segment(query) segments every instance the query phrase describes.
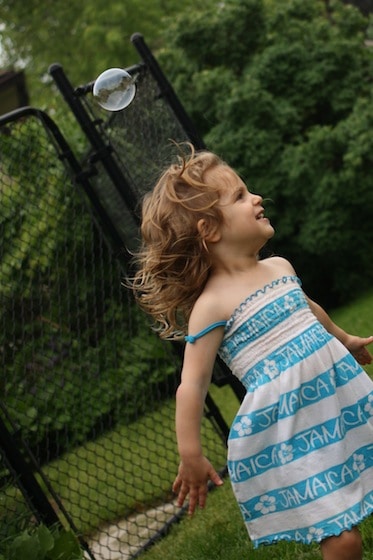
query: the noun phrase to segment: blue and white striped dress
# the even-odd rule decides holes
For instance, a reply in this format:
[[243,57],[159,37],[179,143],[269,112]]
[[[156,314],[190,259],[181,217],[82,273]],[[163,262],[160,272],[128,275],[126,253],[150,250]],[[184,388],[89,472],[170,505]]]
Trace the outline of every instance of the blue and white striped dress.
[[304,543],[317,542],[351,528],[373,512],[373,382],[342,344],[325,330],[310,309],[296,276],[286,276],[273,282],[246,299],[227,322],[219,354],[245,387],[247,392],[231,428],[228,445],[228,467],[233,489],[254,546],[292,539]]

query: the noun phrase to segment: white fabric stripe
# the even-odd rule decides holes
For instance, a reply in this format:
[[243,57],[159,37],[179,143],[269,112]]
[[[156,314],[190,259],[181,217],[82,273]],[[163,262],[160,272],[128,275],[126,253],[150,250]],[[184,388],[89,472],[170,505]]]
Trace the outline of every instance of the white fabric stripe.
[[[229,439],[228,444],[228,460],[238,460],[245,459],[248,455],[252,456],[259,452],[263,448],[280,443],[292,438],[296,438],[298,434],[312,429],[320,424],[329,422],[328,420],[339,417],[341,411],[346,410],[343,422],[349,422],[348,408],[351,400],[351,393],[354,393],[354,400],[356,403],[364,397],[366,401],[366,391],[357,391],[363,388],[356,382],[353,387],[348,386],[339,388],[338,395],[338,404],[335,403],[335,394],[323,399],[323,403],[320,408],[320,401],[298,410],[296,415],[288,416],[279,420],[264,431],[256,434],[244,436],[239,438]],[[271,417],[264,416],[264,421],[270,422]],[[316,410],[317,414],[314,418],[313,410]],[[371,418],[371,425],[373,425],[373,415]],[[232,428],[236,425],[233,421]],[[369,413],[364,415],[368,417]]]
[[[296,485],[300,483],[307,477],[317,476],[320,472],[333,468],[335,465],[340,463],[340,443],[337,442],[297,460],[297,468],[292,471],[291,485]],[[287,483],[289,467],[286,463],[256,476],[252,483],[245,481],[241,483],[232,482],[232,486],[234,486],[236,495],[240,502],[246,502],[255,497],[270,491],[275,490],[279,487],[279,481],[282,482],[281,486],[287,486],[290,482]],[[361,439],[365,439],[365,433],[364,426],[359,426],[354,433],[354,441],[359,443],[356,445],[349,445],[345,452],[347,456],[352,456],[361,446]],[[367,440],[364,444],[370,443]],[[317,461],[314,460],[317,454]]]
[[293,277],[274,282],[245,301],[227,324],[222,349],[234,374],[247,384],[248,392],[233,423],[228,444],[228,464],[235,494],[241,508],[251,508],[255,519],[247,524],[251,538],[271,542],[285,538],[307,542],[339,533],[338,517],[347,513],[350,517],[341,526],[349,529],[373,509],[373,384],[340,342],[331,336],[318,322],[305,301],[303,292],[298,288]]
[[[275,329],[267,333],[265,337],[257,339],[245,346],[235,355],[234,360],[240,361],[243,353],[247,357],[247,352],[251,353],[259,360],[268,354],[268,348],[274,350],[290,342],[294,336],[294,328],[298,329],[301,325],[301,332],[312,326],[317,324],[315,318],[309,309],[299,312],[300,317],[296,319],[292,316],[291,316],[281,324],[281,329]],[[256,365],[254,361],[252,365]]]
[[[307,504],[289,512],[275,512],[247,523],[250,536],[253,540],[268,535],[276,533],[276,528],[281,527],[280,531],[283,532],[294,530],[301,528],[299,521],[301,519],[308,520],[304,527],[310,527],[330,518],[330,503],[331,495],[326,495],[313,503]],[[335,511],[339,511],[344,512],[346,509],[351,508],[359,501],[352,493],[346,500],[346,488],[341,488],[341,490],[334,492],[332,496]],[[367,481],[366,487],[370,486],[369,481],[373,475],[372,469],[363,474],[363,480]],[[346,526],[345,519],[341,518],[341,532]],[[284,515],[287,521],[284,524]],[[360,499],[364,498],[361,495]]]

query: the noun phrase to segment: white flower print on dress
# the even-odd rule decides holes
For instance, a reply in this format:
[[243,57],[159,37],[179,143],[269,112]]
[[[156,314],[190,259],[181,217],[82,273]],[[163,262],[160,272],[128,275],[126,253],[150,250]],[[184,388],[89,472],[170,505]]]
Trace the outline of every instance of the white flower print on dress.
[[237,432],[240,437],[242,437],[246,435],[250,435],[252,432],[252,421],[249,417],[245,416],[242,416],[240,420],[233,425],[233,429]]
[[322,539],[324,535],[322,529],[319,529],[315,527],[311,527],[306,537],[308,542],[311,542],[315,540],[318,542]]
[[261,495],[260,501],[255,505],[254,509],[264,515],[276,511],[276,502],[275,498],[267,495],[263,495],[262,497]]
[[278,454],[280,461],[283,465],[293,460],[293,446],[282,443]]
[[284,307],[287,311],[291,311],[295,310],[296,306],[296,304],[293,297],[286,295],[284,299]]
[[368,403],[365,405],[364,410],[366,412],[371,416],[373,416],[373,395],[370,395],[368,398]]
[[359,472],[363,471],[365,468],[364,455],[355,453],[353,456],[353,469]]
[[275,360],[264,359],[264,364],[263,373],[269,377],[270,379],[274,379],[279,373],[279,371]]

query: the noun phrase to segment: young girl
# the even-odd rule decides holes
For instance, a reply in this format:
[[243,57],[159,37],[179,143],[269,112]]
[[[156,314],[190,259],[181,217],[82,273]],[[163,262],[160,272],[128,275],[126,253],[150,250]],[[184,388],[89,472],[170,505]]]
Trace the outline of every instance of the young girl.
[[207,152],[195,153],[191,147],[191,154],[170,167],[162,176],[155,188],[144,200],[142,227],[143,245],[138,257],[139,268],[133,283],[139,304],[155,318],[162,338],[178,338],[187,332],[181,383],[177,391],[176,431],[181,462],[173,487],[180,507],[189,495],[189,513],[205,505],[209,480],[219,486],[223,483],[201,449],[200,424],[217,352],[244,385],[247,392],[231,428],[228,445],[228,467],[233,489],[254,546],[292,540],[305,543],[320,542],[324,560],[362,560],[362,543],[357,524],[373,512],[373,383],[359,364],[369,364],[373,359],[365,347],[373,341],[373,337],[362,338],[348,334],[334,324],[324,310],[303,293],[300,282],[289,261],[277,256],[259,260],[259,251],[274,234],[273,226],[265,215],[262,197],[249,191],[238,175],[214,154]]

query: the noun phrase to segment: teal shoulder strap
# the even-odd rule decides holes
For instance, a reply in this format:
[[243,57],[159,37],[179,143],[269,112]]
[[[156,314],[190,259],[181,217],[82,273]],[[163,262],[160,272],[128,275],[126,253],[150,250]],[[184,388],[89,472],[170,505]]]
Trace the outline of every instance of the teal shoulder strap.
[[198,339],[202,337],[206,334],[218,327],[222,326],[226,327],[225,326],[227,322],[225,321],[219,321],[213,323],[205,328],[195,335],[186,335],[184,338],[186,342],[193,343]]

